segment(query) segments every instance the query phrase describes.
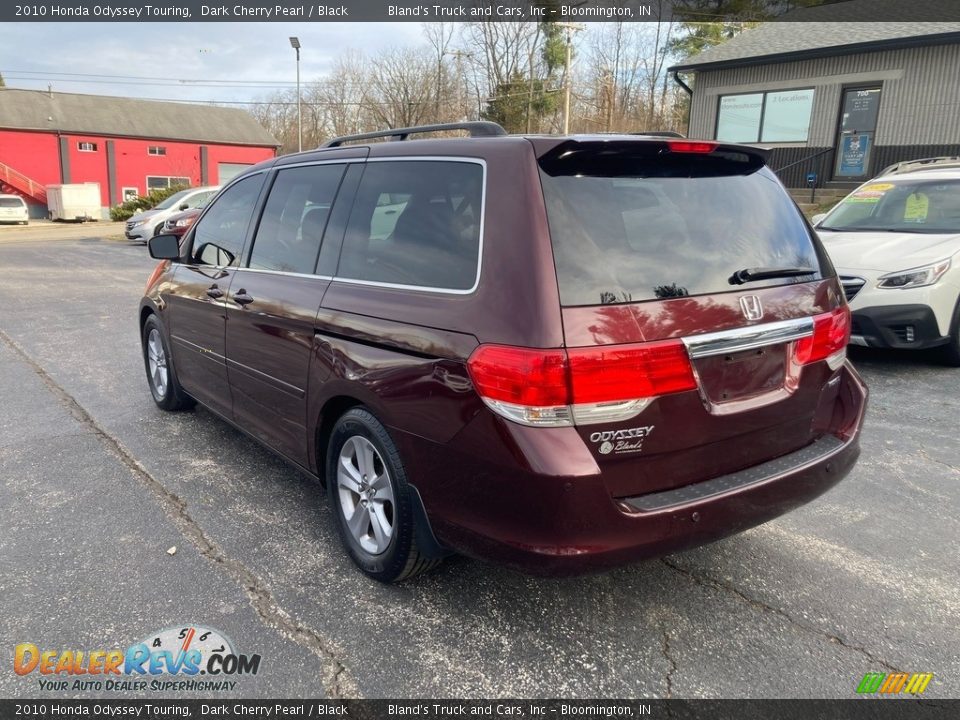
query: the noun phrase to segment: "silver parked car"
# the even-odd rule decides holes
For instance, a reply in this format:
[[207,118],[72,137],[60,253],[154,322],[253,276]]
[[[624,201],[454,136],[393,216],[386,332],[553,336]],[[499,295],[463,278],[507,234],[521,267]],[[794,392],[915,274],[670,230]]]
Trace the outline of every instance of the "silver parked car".
[[153,208],[134,215],[125,224],[125,235],[127,239],[140,241],[146,243],[149,238],[160,233],[166,220],[172,215],[197,206],[203,204],[219,190],[220,186],[203,187],[186,189],[172,195]]

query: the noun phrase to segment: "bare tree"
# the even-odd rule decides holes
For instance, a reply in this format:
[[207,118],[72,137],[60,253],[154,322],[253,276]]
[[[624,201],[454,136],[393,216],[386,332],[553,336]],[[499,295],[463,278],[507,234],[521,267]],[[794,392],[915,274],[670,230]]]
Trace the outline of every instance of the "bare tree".
[[370,100],[367,85],[367,78],[369,74],[368,62],[360,52],[349,50],[337,59],[330,74],[320,82],[316,83],[310,94],[324,117],[323,132],[325,136],[337,136],[360,133],[370,128],[371,122],[368,104]]
[[395,48],[383,52],[370,61],[368,109],[382,127],[395,128],[429,123],[433,115],[436,80],[436,70],[429,47],[414,48]]

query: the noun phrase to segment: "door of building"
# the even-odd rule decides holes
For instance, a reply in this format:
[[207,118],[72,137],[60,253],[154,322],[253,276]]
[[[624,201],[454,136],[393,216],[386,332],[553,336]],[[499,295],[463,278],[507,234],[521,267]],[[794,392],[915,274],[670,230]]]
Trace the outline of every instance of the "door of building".
[[870,159],[873,149],[881,91],[880,86],[868,87],[846,88],[843,93],[835,156],[834,179],[841,180],[862,180],[868,178],[870,171]]

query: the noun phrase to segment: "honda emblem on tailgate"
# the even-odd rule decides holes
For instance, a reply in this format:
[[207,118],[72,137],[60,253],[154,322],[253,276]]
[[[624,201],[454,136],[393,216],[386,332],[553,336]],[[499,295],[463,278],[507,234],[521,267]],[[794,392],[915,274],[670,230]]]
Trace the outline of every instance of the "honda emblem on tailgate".
[[749,320],[754,321],[762,319],[764,312],[759,297],[755,295],[747,295],[739,298],[739,302],[744,315]]

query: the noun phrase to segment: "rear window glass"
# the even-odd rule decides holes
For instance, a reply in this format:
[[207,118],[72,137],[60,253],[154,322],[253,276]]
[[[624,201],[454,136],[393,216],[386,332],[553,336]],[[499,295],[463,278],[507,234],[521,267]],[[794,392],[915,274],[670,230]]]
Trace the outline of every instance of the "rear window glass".
[[437,289],[470,290],[477,280],[483,191],[483,167],[475,163],[452,161],[391,161],[368,163],[360,183],[348,225],[337,274],[340,278]]
[[[621,303],[714,293],[807,281],[821,277],[817,251],[800,214],[770,170],[741,153],[703,155],[666,153],[662,146],[653,144],[641,150],[630,152],[555,151],[541,161],[541,174],[562,303],[567,306]],[[755,281],[743,286],[730,282],[732,274],[747,268],[812,268],[812,274]]]
[[24,201],[18,198],[0,198],[0,207],[15,208],[21,208],[25,205]]

